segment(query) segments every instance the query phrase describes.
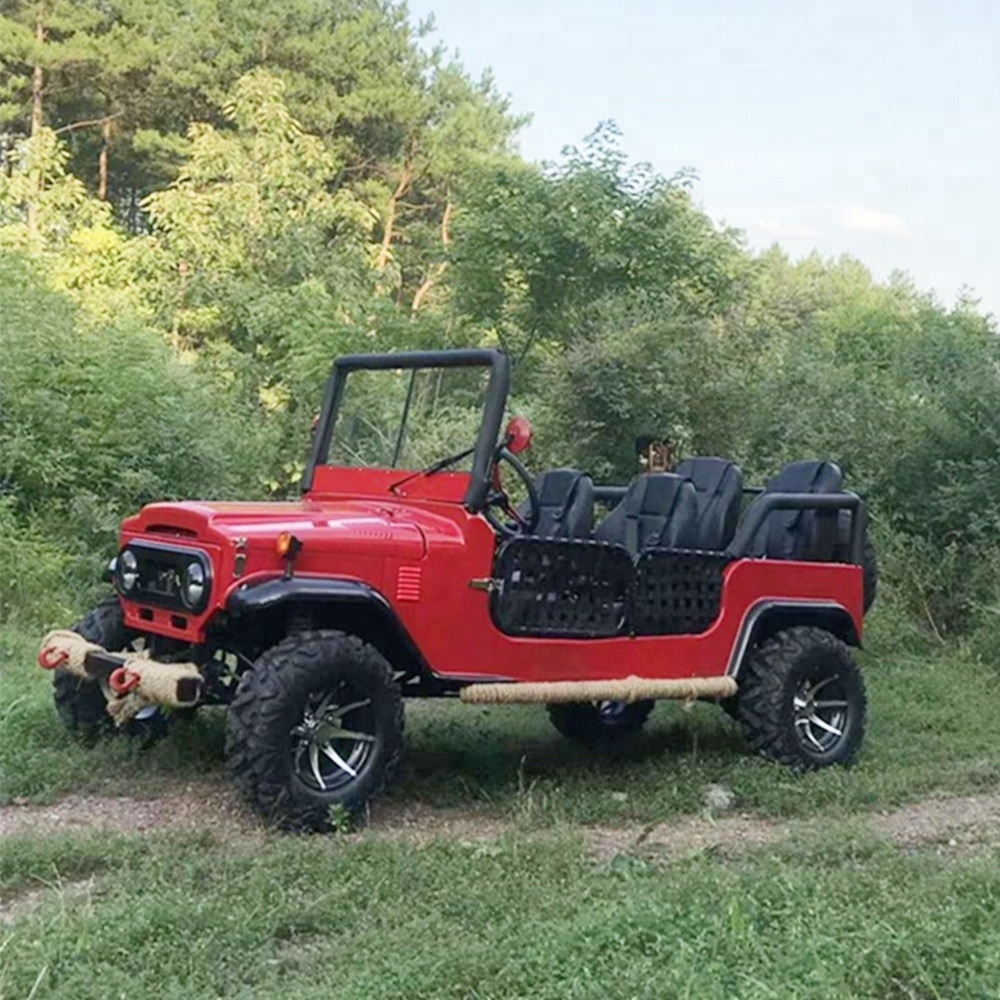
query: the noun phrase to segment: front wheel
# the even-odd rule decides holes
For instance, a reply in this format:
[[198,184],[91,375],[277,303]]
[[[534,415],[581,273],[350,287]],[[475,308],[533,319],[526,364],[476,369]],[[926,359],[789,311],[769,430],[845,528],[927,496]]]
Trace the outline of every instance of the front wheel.
[[587,745],[613,742],[641,729],[656,704],[651,699],[630,703],[615,701],[583,702],[549,704],[547,708],[551,723],[562,735],[573,741]]
[[[53,700],[58,715],[65,727],[87,743],[91,743],[104,736],[125,735],[146,743],[152,743],[166,734],[169,728],[169,721],[160,710],[152,706],[143,710],[121,727],[116,726],[107,710],[108,696],[100,683],[82,678],[58,667],[53,673]],[[139,634],[126,629],[120,604],[116,596],[103,601],[71,627],[73,631],[110,652],[132,652],[139,639]]]
[[329,629],[294,634],[263,654],[242,677],[228,712],[226,753],[230,774],[258,812],[286,828],[325,831],[331,827],[331,811],[340,808],[353,815],[361,813],[369,801],[381,792],[397,771],[403,748],[403,703],[390,665],[378,651],[355,636]]
[[866,696],[862,675],[848,647],[831,633],[816,627],[797,627],[779,632],[752,654],[741,679],[738,703],[739,720],[749,747],[760,755],[800,770],[811,770],[835,764],[851,764],[862,743],[866,721]]

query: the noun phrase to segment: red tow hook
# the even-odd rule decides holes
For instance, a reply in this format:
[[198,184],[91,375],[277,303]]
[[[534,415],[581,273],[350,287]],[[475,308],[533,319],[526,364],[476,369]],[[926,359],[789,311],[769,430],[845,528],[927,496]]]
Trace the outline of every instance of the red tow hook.
[[123,697],[137,687],[141,679],[139,674],[123,666],[115,669],[109,676],[108,683],[113,692],[119,697]]
[[55,669],[69,660],[69,653],[65,650],[53,646],[49,646],[42,649],[39,653],[37,659],[39,665],[42,669],[49,670]]

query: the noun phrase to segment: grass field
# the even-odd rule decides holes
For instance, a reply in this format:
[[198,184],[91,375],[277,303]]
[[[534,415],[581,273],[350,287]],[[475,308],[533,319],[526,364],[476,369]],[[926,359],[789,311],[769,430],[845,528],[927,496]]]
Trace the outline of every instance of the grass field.
[[[499,832],[485,838],[380,839],[378,809],[371,834],[319,837],[229,836],[211,828],[143,836],[92,834],[0,838],[0,899],[9,915],[0,926],[0,1000],[48,997],[469,997],[995,997],[1000,981],[1000,837],[956,851],[929,843],[904,850],[860,824],[861,815],[934,793],[994,790],[1000,770],[1000,728],[992,724],[997,684],[993,670],[959,651],[905,650],[880,633],[876,615],[865,662],[871,713],[869,738],[857,768],[800,776],[747,757],[735,727],[712,706],[659,706],[647,733],[617,750],[594,755],[558,738],[541,710],[420,703],[409,706],[410,753],[386,809],[450,810],[496,822]],[[218,714],[207,713],[147,751],[115,741],[88,751],[65,738],[48,703],[48,679],[32,665],[35,636],[9,630],[0,636],[0,801],[52,801],[68,791],[153,797],[177,783],[219,782],[223,728]],[[610,856],[595,856],[582,833],[587,827],[659,822],[700,811],[706,786],[714,782],[732,788],[739,812],[762,817],[810,817],[800,836],[744,850],[664,856],[627,847]]]
[[1000,975],[1000,867],[992,851],[959,864],[927,855],[905,856],[882,844],[852,839],[849,830],[834,824],[817,841],[733,861],[704,856],[660,866],[622,855],[603,865],[588,859],[572,836],[534,844],[513,833],[485,846],[437,843],[417,850],[400,844],[285,838],[249,850],[203,836],[190,839],[98,839],[8,843],[0,868],[0,882],[10,888],[30,873],[49,886],[44,903],[2,930],[0,996],[164,998],[279,996],[288,998],[829,997],[995,997]]

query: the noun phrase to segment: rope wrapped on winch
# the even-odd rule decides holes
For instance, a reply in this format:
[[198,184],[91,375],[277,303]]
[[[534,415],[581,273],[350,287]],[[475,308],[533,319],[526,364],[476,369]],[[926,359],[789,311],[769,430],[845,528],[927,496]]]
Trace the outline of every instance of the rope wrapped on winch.
[[126,651],[110,654],[122,662],[104,679],[97,677],[87,669],[87,657],[91,654],[108,654],[107,650],[71,630],[54,630],[44,637],[38,659],[39,665],[46,669],[61,668],[84,680],[100,680],[102,689],[108,699],[108,712],[118,725],[122,725],[144,708],[153,705],[175,708],[192,707],[200,698],[203,678],[198,667],[191,662],[169,663],[153,660],[148,651]]
[[87,640],[73,630],[52,630],[44,637],[38,657],[38,663],[44,669],[61,668],[82,679],[89,679],[85,664],[88,653],[104,653],[103,647]]

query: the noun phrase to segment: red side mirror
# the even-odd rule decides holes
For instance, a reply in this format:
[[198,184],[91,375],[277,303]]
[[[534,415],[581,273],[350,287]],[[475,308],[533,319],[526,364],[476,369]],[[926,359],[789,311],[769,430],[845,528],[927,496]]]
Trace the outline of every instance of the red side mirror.
[[525,417],[519,416],[513,418],[507,426],[505,434],[505,445],[512,454],[519,454],[523,452],[529,447],[532,437],[532,427],[530,421]]

